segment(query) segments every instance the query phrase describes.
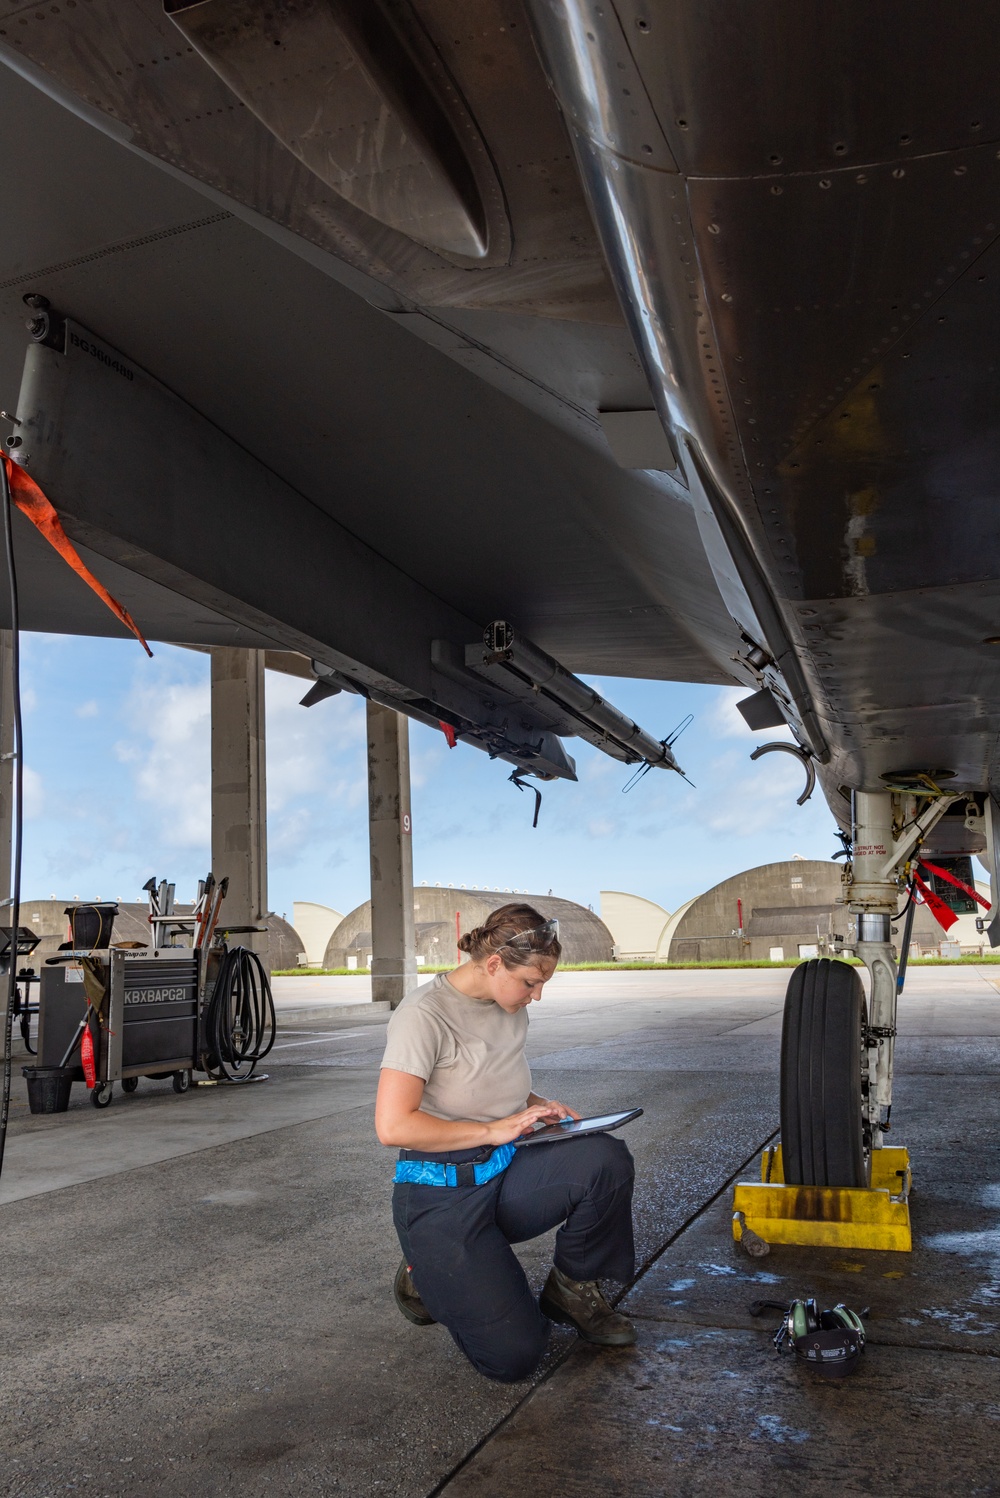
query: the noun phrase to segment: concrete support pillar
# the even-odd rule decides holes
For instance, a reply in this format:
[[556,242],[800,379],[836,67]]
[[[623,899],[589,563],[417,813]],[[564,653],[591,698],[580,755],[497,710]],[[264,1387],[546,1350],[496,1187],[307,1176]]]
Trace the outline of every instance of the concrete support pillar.
[[[261,922],[267,911],[266,800],[264,651],[214,647],[211,653],[211,866],[217,880],[228,877],[229,888],[222,912],[223,925],[249,925]],[[240,938],[240,942],[265,955],[265,936]]]
[[416,984],[408,727],[408,719],[392,710],[368,700],[367,709],[369,810],[373,959],[372,964],[372,1000],[387,1000],[394,1009]]

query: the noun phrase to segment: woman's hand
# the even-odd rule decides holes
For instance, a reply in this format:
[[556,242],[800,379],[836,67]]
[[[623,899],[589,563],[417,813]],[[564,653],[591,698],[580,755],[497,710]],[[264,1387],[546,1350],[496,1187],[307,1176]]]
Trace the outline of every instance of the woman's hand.
[[486,1124],[488,1143],[494,1147],[511,1142],[532,1132],[537,1123],[551,1124],[567,1114],[558,1103],[543,1101],[533,1105],[518,1113]]
[[536,1104],[540,1105],[545,1104],[558,1111],[559,1118],[567,1118],[575,1120],[579,1120],[582,1115],[558,1101],[544,1098],[532,1092],[527,1099],[529,1106]]

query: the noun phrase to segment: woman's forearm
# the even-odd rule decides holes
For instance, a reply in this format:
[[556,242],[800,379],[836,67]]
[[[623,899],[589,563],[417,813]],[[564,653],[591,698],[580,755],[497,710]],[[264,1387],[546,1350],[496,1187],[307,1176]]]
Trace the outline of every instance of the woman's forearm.
[[383,1144],[412,1150],[423,1149],[431,1153],[480,1147],[490,1143],[489,1124],[481,1122],[461,1120],[455,1121],[441,1119],[422,1111],[417,1110],[394,1122],[387,1132],[391,1132],[392,1138],[381,1137]]
[[431,1153],[496,1146],[515,1141],[542,1122],[550,1122],[568,1112],[561,1105],[542,1101],[529,1103],[518,1113],[488,1122],[440,1119],[420,1109],[425,1084],[422,1078],[390,1068],[382,1068],[375,1110],[376,1133],[381,1143],[387,1146]]

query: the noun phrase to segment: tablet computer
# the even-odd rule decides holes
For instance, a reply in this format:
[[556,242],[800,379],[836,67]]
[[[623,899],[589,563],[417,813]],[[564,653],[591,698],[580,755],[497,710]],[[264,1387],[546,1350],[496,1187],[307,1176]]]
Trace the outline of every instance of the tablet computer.
[[519,1147],[540,1143],[555,1142],[597,1132],[613,1130],[642,1115],[643,1109],[637,1108],[631,1110],[576,1120],[568,1119],[536,1129],[533,1133],[513,1142]]

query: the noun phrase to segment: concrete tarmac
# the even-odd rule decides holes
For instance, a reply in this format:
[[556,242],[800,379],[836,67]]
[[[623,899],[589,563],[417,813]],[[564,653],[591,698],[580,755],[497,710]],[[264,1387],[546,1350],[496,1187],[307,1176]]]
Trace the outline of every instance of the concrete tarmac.
[[[777,1249],[763,1262],[750,1262],[730,1242],[728,1181],[746,1172],[777,1125],[777,1048],[786,971],[558,974],[532,1013],[530,1050],[537,1089],[587,1111],[637,1104],[647,1112],[625,1132],[637,1162],[636,1224],[643,1272],[624,1302],[641,1330],[636,1349],[599,1353],[560,1328],[535,1381],[499,1387],[473,1374],[440,1326],[417,1330],[397,1314],[390,1292],[399,1256],[388,1209],[392,1156],[373,1139],[371,1111],[386,1017],[358,1005],[322,1024],[292,996],[282,995],[282,1030],[261,1085],[173,1094],[168,1083],[147,1082],[98,1113],[78,1087],[67,1115],[30,1117],[19,1076],[0,1194],[4,1273],[0,1491],[15,1498],[64,1492],[188,1494],[517,1495],[756,1493],[1000,1494],[992,1457],[1000,1427],[995,1391],[1000,1342],[1000,1158],[996,1080],[1000,1064],[1000,971],[967,967],[913,970],[902,1002],[896,1125],[915,1157],[914,1254],[884,1255]],[[777,1314],[754,1321],[745,1309],[753,1297],[807,1294],[873,1308],[862,1370],[842,1385],[821,1383],[769,1345]],[[542,1238],[520,1252],[536,1288],[547,1273],[552,1245]]]

